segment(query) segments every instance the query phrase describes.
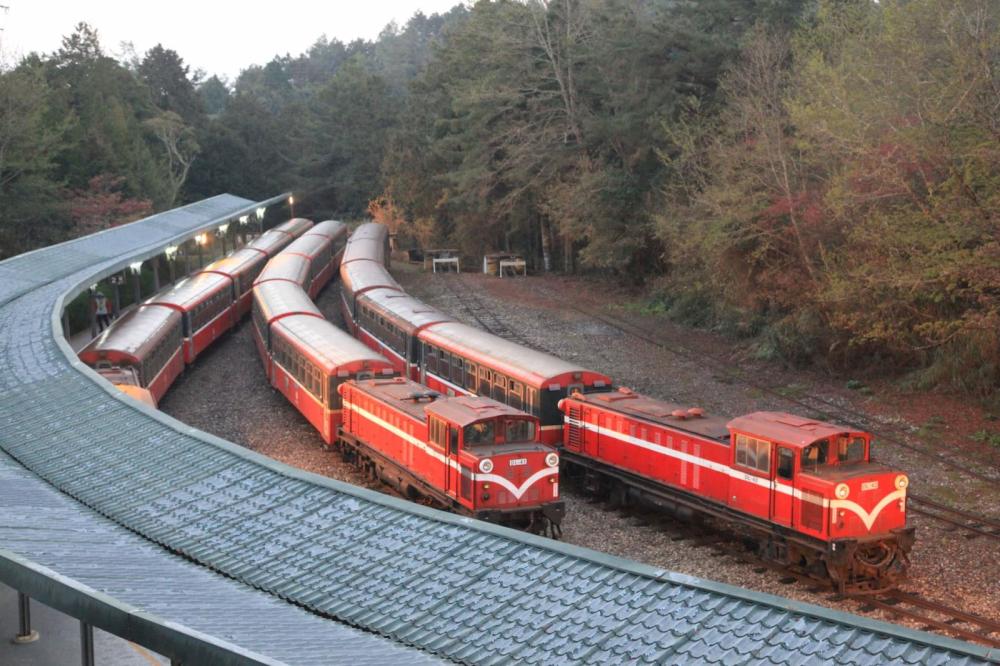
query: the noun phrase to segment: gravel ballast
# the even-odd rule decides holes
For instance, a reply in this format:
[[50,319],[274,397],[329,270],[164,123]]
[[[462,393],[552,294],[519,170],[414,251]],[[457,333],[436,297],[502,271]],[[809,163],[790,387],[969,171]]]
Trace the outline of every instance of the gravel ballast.
[[[777,397],[750,388],[696,358],[682,357],[637,339],[566,305],[582,295],[609,308],[618,297],[613,292],[603,293],[578,280],[534,277],[502,280],[480,275],[430,275],[410,266],[394,266],[394,275],[410,294],[472,325],[478,325],[447,281],[462,280],[503,323],[533,345],[611,376],[617,383],[657,397],[731,416],[759,410],[795,411]],[[164,399],[160,409],[187,423],[294,466],[354,484],[390,492],[323,448],[321,438],[281,394],[269,387],[253,341],[251,324],[246,320],[184,373]],[[691,531],[672,527],[668,519],[652,519],[640,512],[616,510],[579,493],[571,484],[563,494],[568,507],[562,530],[565,541],[667,569],[852,612],[862,608],[857,601],[837,599],[828,591],[811,591],[807,585],[783,583],[780,575],[719,552],[712,544],[691,536]],[[984,538],[971,539],[934,521],[911,513],[909,522],[918,528],[910,576],[903,589],[991,618],[1000,618],[1000,548],[997,541]],[[997,484],[984,484],[906,449],[875,443],[879,459],[908,471],[913,491],[953,501],[955,496],[973,498],[985,514],[1000,515],[1000,494]],[[795,392],[823,395],[834,401],[851,401],[842,388],[818,375],[782,369],[763,362],[740,363],[740,372],[767,375],[769,382],[794,387]],[[724,355],[730,343],[704,331],[694,331],[617,309],[614,316],[631,317],[694,350]],[[340,291],[335,281],[323,291],[317,303],[330,321],[343,327],[337,306]],[[897,618],[872,612],[866,614],[894,622]],[[892,414],[881,418],[901,420]]]

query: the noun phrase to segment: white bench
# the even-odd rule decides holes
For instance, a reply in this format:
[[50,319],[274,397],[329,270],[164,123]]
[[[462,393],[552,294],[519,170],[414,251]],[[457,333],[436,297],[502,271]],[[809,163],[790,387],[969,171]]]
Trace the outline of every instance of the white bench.
[[432,273],[438,273],[437,269],[439,265],[442,267],[442,272],[449,271],[451,266],[454,266],[456,272],[460,274],[460,268],[459,257],[441,257],[441,258],[432,258]]

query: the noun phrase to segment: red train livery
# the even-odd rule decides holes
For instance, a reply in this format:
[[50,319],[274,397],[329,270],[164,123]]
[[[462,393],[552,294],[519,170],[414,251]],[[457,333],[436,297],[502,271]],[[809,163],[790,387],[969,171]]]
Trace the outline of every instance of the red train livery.
[[366,461],[374,474],[411,498],[426,497],[445,508],[474,517],[536,531],[557,533],[564,513],[564,504],[559,498],[559,457],[553,448],[538,442],[538,419],[484,397],[442,397],[421,385],[401,377],[387,380],[362,380],[343,383],[339,389],[343,397],[344,417],[340,445],[348,453]]
[[311,229],[314,225],[310,220],[303,218],[293,218],[269,230],[274,232],[286,235],[290,241],[295,239],[301,236]]
[[542,442],[556,444],[562,441],[563,420],[557,401],[575,391],[586,393],[611,390],[611,379],[605,375],[591,371],[548,354],[536,351],[473,327],[457,322],[445,322],[426,327],[418,333],[422,343],[421,362],[421,381],[434,389],[447,394],[475,394],[487,396],[520,410],[526,411],[540,419]]
[[[359,300],[365,293],[375,289],[388,289],[404,293],[401,287],[382,264],[372,261],[358,259],[348,263],[342,263],[340,268],[341,286],[341,308],[344,319],[352,333],[356,333],[357,308]],[[348,254],[345,250],[345,261]]]
[[248,314],[251,308],[251,293],[254,282],[268,261],[268,257],[260,251],[243,248],[204,267],[200,273],[213,273],[221,275],[231,281],[232,297],[237,304],[236,309],[236,318],[239,319]]
[[282,251],[281,256],[293,255],[301,257],[309,262],[309,269],[305,285],[307,292],[311,298],[315,298],[327,283],[334,273],[333,254],[333,242],[324,235],[306,234],[293,242]]
[[182,352],[182,318],[179,312],[171,308],[155,306],[143,306],[129,312],[79,352],[79,358],[117,387],[131,387],[127,391],[137,397],[156,406],[172,383],[185,367]]
[[272,376],[271,367],[271,325],[276,321],[288,315],[304,315],[323,319],[323,315],[308,296],[298,285],[280,280],[273,280],[254,287],[252,314],[254,340],[269,382]]
[[847,587],[874,587],[894,583],[905,573],[914,530],[906,527],[906,475],[897,470],[870,462],[870,435],[843,427],[775,412],[759,412],[730,420],[704,416],[700,409],[686,409],[622,389],[611,392],[587,395],[574,394],[559,403],[565,418],[563,461],[583,470],[592,488],[616,494],[618,501],[642,498],[683,513],[708,514],[732,524],[755,538],[765,558],[799,566],[818,576],[831,578],[843,591]]
[[255,286],[270,281],[278,280],[293,283],[305,290],[309,282],[310,262],[308,258],[295,254],[289,254],[283,251],[270,259],[255,282]]
[[342,412],[340,395],[336,389],[347,379],[394,375],[394,369],[388,361],[370,350],[348,334],[324,319],[306,315],[288,315],[270,324],[271,382],[306,418],[319,432],[324,441],[329,444],[336,440]]
[[388,269],[391,265],[390,243],[387,226],[377,223],[371,222],[360,225],[351,235],[344,253],[342,264],[348,264],[354,261],[361,260],[373,261]]
[[358,303],[355,333],[359,340],[390,359],[399,372],[415,381],[421,381],[420,362],[422,344],[418,336],[423,329],[434,324],[454,321],[454,319],[403,292],[392,289],[371,289]]
[[149,299],[145,304],[168,307],[177,310],[182,316],[184,357],[187,364],[193,363],[196,357],[224,333],[231,329],[235,322],[235,310],[231,282],[229,278],[212,273],[202,273],[183,280],[172,288]]

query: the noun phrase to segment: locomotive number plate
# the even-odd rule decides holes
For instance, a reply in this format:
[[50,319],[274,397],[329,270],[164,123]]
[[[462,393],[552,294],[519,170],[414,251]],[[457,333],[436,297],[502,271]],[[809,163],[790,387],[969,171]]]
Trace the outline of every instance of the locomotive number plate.
[[516,466],[522,466],[527,464],[527,458],[517,458],[509,460],[509,466],[513,467]]
[[878,481],[872,481],[868,482],[861,483],[861,491],[874,490],[878,489],[879,485]]

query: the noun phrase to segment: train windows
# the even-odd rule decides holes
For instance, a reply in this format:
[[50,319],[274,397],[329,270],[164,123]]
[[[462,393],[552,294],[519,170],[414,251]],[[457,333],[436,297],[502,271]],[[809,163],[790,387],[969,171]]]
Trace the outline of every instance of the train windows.
[[511,381],[510,386],[508,404],[514,408],[519,410],[523,409],[523,384],[515,381]]
[[451,381],[458,386],[462,386],[464,375],[463,359],[458,356],[453,356],[451,370]]
[[507,420],[505,426],[505,442],[531,442],[535,440],[535,423],[531,421],[522,419],[516,420]]
[[435,347],[428,345],[424,345],[424,353],[425,365],[428,372],[437,373],[438,366],[437,351]]
[[739,433],[736,438],[736,460],[737,464],[766,473],[770,472],[770,443],[765,441],[756,439]]
[[826,465],[828,458],[829,441],[825,440],[820,440],[803,449],[801,456],[803,470],[810,468],[814,469],[821,465]]
[[478,393],[489,395],[491,381],[490,378],[490,369],[480,366],[479,371],[479,388]]
[[794,454],[792,450],[782,447],[778,447],[778,456],[777,473],[778,477],[789,480],[793,478],[794,464]]
[[474,392],[476,391],[476,382],[477,368],[476,364],[470,362],[466,362],[465,365],[466,370],[465,387],[466,388]]
[[536,417],[540,415],[540,408],[537,388],[531,387],[527,387],[526,393],[527,393],[526,399],[529,413]]
[[457,427],[451,426],[449,429],[449,453],[452,455],[457,455],[459,447],[459,432]]
[[494,383],[492,393],[492,398],[502,403],[506,403],[506,395],[507,393],[506,388],[507,378],[495,372],[494,377]]
[[450,373],[450,366],[451,354],[447,352],[442,352],[439,361],[439,375],[443,380],[448,380]]
[[861,437],[856,437],[850,438],[846,437],[838,438],[838,461],[842,463],[847,462],[856,462],[865,460],[865,440]]
[[466,447],[486,445],[495,445],[495,434],[494,421],[484,421],[469,425],[464,428],[464,443]]

